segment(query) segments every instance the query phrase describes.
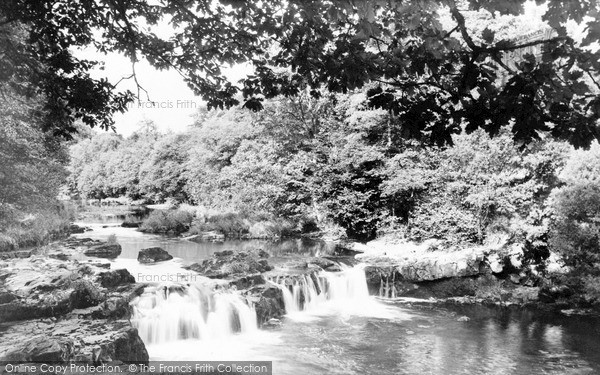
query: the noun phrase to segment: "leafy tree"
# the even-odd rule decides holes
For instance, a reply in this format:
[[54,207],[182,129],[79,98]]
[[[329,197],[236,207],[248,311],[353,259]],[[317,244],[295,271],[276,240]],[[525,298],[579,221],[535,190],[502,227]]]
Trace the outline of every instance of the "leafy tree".
[[[174,134],[162,138],[160,141],[156,140],[156,143],[147,157],[139,161],[143,163],[138,167],[139,183],[139,194],[152,201],[162,202],[168,198],[172,198],[180,202],[188,200],[185,190],[187,182],[185,175],[184,165],[187,160],[187,151],[185,147],[187,139],[186,134]],[[133,186],[127,188],[130,192]]]
[[31,116],[40,109],[34,102],[21,98],[14,100],[3,98],[0,110],[0,173],[0,223],[4,226],[9,222],[22,218],[22,214],[27,213],[38,212],[54,207],[63,180],[66,176],[65,166],[67,159],[67,154],[64,146],[55,140],[52,136],[41,129],[39,117]]
[[[600,116],[597,73],[600,68],[600,51],[591,47],[600,37],[596,2],[537,1],[548,8],[542,20],[555,31],[555,36],[542,40],[521,43],[510,40],[494,22],[481,29],[481,22],[470,23],[472,11],[494,15],[489,20],[504,24],[522,13],[525,0],[482,1],[472,0],[403,1],[387,0],[376,1],[330,0],[326,1],[268,0],[257,2],[198,0],[193,1],[99,0],[74,4],[67,0],[5,0],[0,5],[1,44],[7,52],[1,59],[2,82],[9,82],[23,94],[42,93],[46,99],[47,117],[46,126],[59,134],[70,134],[75,118],[93,126],[110,127],[112,113],[123,111],[132,94],[115,92],[115,87],[105,80],[94,80],[87,73],[97,62],[76,59],[71,51],[76,47],[93,46],[103,52],[120,52],[131,58],[135,80],[135,62],[144,57],[158,69],[174,68],[183,75],[191,88],[205,99],[210,107],[229,107],[239,103],[238,94],[243,94],[245,108],[262,109],[262,100],[282,96],[294,96],[307,88],[315,98],[323,87],[332,92],[346,92],[361,88],[371,81],[382,84],[368,93],[374,105],[389,111],[405,136],[440,145],[451,144],[453,135],[460,132],[464,123],[468,133],[480,128],[495,136],[502,127],[510,127],[515,140],[528,142],[546,133],[556,138],[567,140],[577,147],[587,147],[594,138],[600,138],[597,121]],[[223,75],[222,65],[251,61],[255,71],[236,86]],[[513,66],[504,62],[507,53],[536,45],[545,52],[540,59],[526,54],[523,61]],[[587,26],[581,43],[569,35],[565,23],[571,20]],[[174,27],[169,37],[159,37],[149,29],[160,22],[170,22]]]
[[552,192],[552,206],[556,214],[550,240],[552,248],[563,255],[569,265],[588,270],[597,266],[600,261],[600,147],[595,143],[592,148],[586,152],[581,151],[576,153],[570,158],[560,176],[565,185]]

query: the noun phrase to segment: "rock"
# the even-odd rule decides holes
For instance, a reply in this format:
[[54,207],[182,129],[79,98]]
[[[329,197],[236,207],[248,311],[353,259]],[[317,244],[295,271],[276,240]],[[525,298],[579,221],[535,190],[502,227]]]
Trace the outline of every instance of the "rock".
[[121,225],[121,227],[130,228],[139,228],[142,223],[140,222],[123,222]]
[[500,256],[496,253],[495,253],[488,255],[487,259],[491,272],[497,274],[502,273],[504,269],[504,263]]
[[98,280],[103,287],[109,288],[113,288],[121,285],[134,283],[136,282],[135,278],[131,275],[127,269],[118,269],[116,270],[99,273]]
[[34,253],[34,252],[35,251],[32,249],[28,250],[11,251],[7,252],[0,252],[0,260],[15,259],[22,259],[31,257]]
[[239,278],[232,281],[229,285],[234,287],[239,290],[243,289],[247,289],[253,286],[265,284],[265,279],[262,274],[256,274],[254,275],[244,276]]
[[546,303],[553,303],[560,300],[567,300],[575,294],[573,290],[566,285],[547,285],[540,288],[538,295],[539,301]]
[[141,263],[152,263],[170,260],[174,258],[167,252],[163,249],[159,247],[151,247],[153,248],[148,248],[140,250],[138,254],[137,260]]
[[[148,363],[148,353],[135,328],[131,327],[127,321],[100,322],[76,319],[46,323],[38,321],[34,322],[25,322],[14,325],[4,332],[3,338],[9,341],[0,342],[0,360],[5,361],[60,363],[72,362],[97,363],[123,362],[128,363]],[[21,340],[28,335],[34,337],[28,340]]]
[[356,257],[369,265],[383,267],[393,266],[405,281],[416,282],[430,281],[448,278],[475,276],[484,273],[489,273],[489,268],[484,250],[480,248],[469,248],[463,250],[452,252],[444,252],[440,251],[430,252],[416,252],[404,254],[399,252],[393,256],[386,255],[380,251],[374,255],[364,254],[357,255]]
[[515,284],[519,284],[521,279],[521,276],[516,274],[510,274],[509,277],[510,281]]
[[257,317],[257,323],[261,326],[273,318],[278,319],[282,317],[286,314],[282,291],[277,287],[270,285],[259,285],[261,286],[256,286],[248,290],[248,299],[253,301]]
[[119,360],[128,363],[147,363],[149,360],[149,356],[145,346],[138,334],[137,329],[130,327],[122,330],[115,335],[112,342],[108,347],[107,354],[114,360]]
[[307,261],[308,264],[316,265],[317,266],[324,270],[331,272],[337,272],[341,271],[341,267],[340,267],[339,263],[336,262],[330,259],[322,257],[315,257],[308,260]]
[[8,303],[14,301],[18,299],[18,297],[12,293],[8,292],[0,292],[0,304],[3,304]]
[[280,328],[282,325],[282,323],[280,319],[272,318],[270,319],[261,326],[264,328]]
[[465,322],[470,321],[470,318],[466,316],[462,316],[458,318],[457,321],[460,322]]
[[27,340],[22,343],[15,343],[12,345],[13,349],[5,353],[0,352],[0,360],[5,361],[35,362],[58,363],[65,362],[65,358],[68,358],[70,354],[70,344],[65,340],[52,339],[41,335],[40,336]]
[[67,254],[61,253],[54,253],[47,255],[51,258],[63,261],[65,261],[69,259],[69,257]]
[[223,242],[225,239],[225,235],[219,232],[214,231],[211,231],[207,232],[202,232],[198,234],[187,237],[185,239],[190,241],[199,242]]
[[85,232],[85,228],[83,227],[81,227],[75,224],[71,224],[69,227],[69,233],[74,234],[84,233]]
[[253,250],[251,251],[242,251],[238,252],[228,251],[216,252],[210,258],[205,260],[201,263],[196,263],[186,268],[202,274],[207,277],[220,279],[233,277],[237,275],[246,276],[253,274],[269,271],[273,268],[268,263],[267,259],[269,255],[262,250]]
[[121,254],[122,249],[120,244],[101,244],[100,245],[96,245],[85,250],[84,255],[104,258],[114,258]]
[[98,305],[100,303],[105,300],[104,296],[98,289],[94,284],[87,280],[78,280],[72,284],[73,288],[73,291],[70,297],[71,303],[71,309],[76,309],[85,308]]
[[1,322],[53,317],[64,315],[70,312],[74,309],[86,308],[97,305],[105,300],[104,294],[89,280],[80,279],[70,282],[58,282],[55,284],[41,284],[37,286],[29,292],[27,298],[13,299],[6,303],[0,304],[0,320]]

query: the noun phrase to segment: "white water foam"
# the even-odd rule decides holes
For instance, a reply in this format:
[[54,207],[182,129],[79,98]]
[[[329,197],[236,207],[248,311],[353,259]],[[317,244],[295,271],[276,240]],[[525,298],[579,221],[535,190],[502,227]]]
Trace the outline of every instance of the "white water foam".
[[257,320],[255,310],[250,306],[237,294],[225,291],[219,292],[212,291],[209,287],[201,285],[164,284],[154,287],[147,288],[143,294],[132,301],[133,310],[132,323],[138,330],[141,338],[147,344],[163,343],[187,339],[197,339],[203,341],[208,341],[222,339],[240,333],[252,332],[257,330]]
[[355,316],[362,316],[377,317],[387,319],[403,319],[407,317],[396,309],[380,302],[369,296],[364,269],[361,264],[352,268],[347,268],[339,272],[318,271],[312,276],[308,274],[291,277],[281,276],[272,278],[268,280],[282,290],[286,309],[287,317],[296,320],[311,321],[327,315],[338,315],[342,317]]

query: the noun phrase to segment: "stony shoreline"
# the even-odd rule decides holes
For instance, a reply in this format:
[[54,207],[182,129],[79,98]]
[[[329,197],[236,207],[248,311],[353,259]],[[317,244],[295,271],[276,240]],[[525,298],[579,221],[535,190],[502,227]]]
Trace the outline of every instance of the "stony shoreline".
[[110,270],[110,264],[101,260],[79,261],[72,258],[88,250],[107,245],[101,242],[85,239],[68,238],[28,252],[26,257],[7,257],[0,261],[0,325],[2,339],[0,345],[0,360],[58,362],[81,361],[92,363],[127,362],[146,363],[149,358],[145,347],[129,320],[131,313],[129,302],[143,291],[145,285],[135,283],[135,279],[125,270]]

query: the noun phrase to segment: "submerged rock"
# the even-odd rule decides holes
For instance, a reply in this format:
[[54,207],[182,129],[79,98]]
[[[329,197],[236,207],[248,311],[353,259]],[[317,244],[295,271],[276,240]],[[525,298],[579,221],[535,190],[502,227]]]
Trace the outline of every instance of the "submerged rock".
[[140,250],[138,254],[137,260],[141,263],[152,263],[170,260],[174,258],[168,252],[163,249],[159,247],[151,247],[153,248],[148,248]]

